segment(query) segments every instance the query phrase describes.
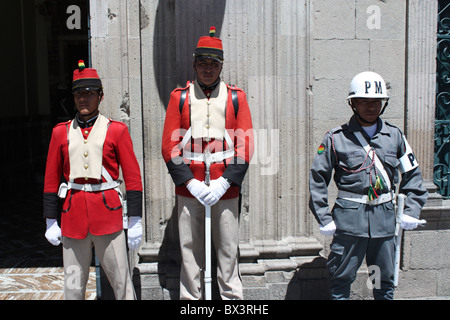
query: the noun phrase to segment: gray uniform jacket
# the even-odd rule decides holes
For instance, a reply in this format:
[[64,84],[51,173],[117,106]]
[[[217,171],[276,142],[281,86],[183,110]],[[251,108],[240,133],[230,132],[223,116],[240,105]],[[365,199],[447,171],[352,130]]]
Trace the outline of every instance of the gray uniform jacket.
[[[371,147],[375,149],[376,154],[382,163],[390,179],[393,190],[398,183],[400,159],[405,153],[406,147],[399,128],[379,119],[376,134],[370,139],[358,122],[354,115],[348,123],[327,132],[315,157],[310,173],[310,201],[309,206],[316,219],[323,227],[334,220],[336,225],[336,234],[345,234],[362,237],[385,237],[394,235],[395,227],[395,213],[392,201],[376,205],[363,204],[339,198],[335,202],[332,212],[328,204],[328,187],[334,169],[334,180],[339,190],[343,190],[367,196],[369,187],[369,175],[372,175],[372,186],[375,181],[374,171],[369,168],[353,173],[347,171],[356,171],[367,166],[371,161],[364,149],[353,132],[360,131]],[[418,219],[421,210],[427,199],[428,193],[422,184],[421,168],[417,167],[402,174],[399,191],[407,196],[404,213]],[[389,192],[386,186],[379,194]]]

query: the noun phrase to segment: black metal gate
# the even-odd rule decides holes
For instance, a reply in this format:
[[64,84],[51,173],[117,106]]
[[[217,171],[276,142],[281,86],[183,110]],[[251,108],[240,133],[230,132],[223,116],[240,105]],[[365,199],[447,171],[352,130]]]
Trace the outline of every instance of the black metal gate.
[[444,198],[450,198],[450,185],[449,181],[450,173],[450,0],[439,0],[437,39],[437,84],[435,134],[434,183],[438,186],[438,191]]

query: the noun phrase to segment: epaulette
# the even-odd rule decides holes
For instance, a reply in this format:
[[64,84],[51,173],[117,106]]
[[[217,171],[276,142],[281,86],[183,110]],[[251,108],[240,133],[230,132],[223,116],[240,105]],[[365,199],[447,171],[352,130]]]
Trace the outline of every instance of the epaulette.
[[184,87],[179,87],[174,89],[173,92],[176,92],[186,90],[190,87],[188,86]]
[[226,84],[227,88],[231,90],[232,102],[234,109],[235,118],[236,118],[239,111],[239,105],[238,96],[237,92],[239,91],[242,92],[244,91],[236,86],[237,85]]
[[390,123],[386,121],[383,122],[388,126],[398,130],[399,131],[402,136],[403,134],[403,133],[401,129],[397,126]]
[[72,120],[67,120],[69,121],[61,122],[59,123],[54,126],[56,128],[60,126],[65,126],[70,123],[71,123]]
[[186,86],[182,88],[178,88],[173,91],[174,92],[176,92],[181,91],[180,96],[179,107],[179,111],[181,115],[182,111],[187,94],[188,91],[191,83],[191,81],[187,81]]
[[328,131],[327,134],[334,134],[338,132],[343,130],[343,126],[340,126],[336,127]]
[[173,92],[182,91],[187,90],[189,88],[191,81],[187,81],[186,86],[184,87],[179,87],[174,89]]
[[385,124],[389,126],[400,130],[401,129],[397,126],[392,124],[387,121],[384,121]]
[[385,124],[395,128],[399,128],[398,127],[388,122],[389,121],[384,121]]
[[244,92],[242,91],[244,90],[240,88],[235,85],[230,84],[226,84],[227,88],[231,90],[238,91]]
[[106,117],[109,122],[108,121],[108,126],[114,123],[114,124],[118,124],[121,125],[126,126],[126,124],[124,122],[116,120],[114,120],[110,118],[108,118]]

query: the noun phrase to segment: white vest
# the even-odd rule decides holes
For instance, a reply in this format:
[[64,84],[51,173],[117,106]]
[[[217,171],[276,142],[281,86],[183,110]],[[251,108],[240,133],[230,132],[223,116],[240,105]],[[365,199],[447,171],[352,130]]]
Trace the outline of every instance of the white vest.
[[208,99],[197,82],[190,85],[189,92],[191,111],[191,121],[192,137],[195,139],[199,138],[214,139],[224,139],[225,131],[225,116],[228,94],[227,86],[222,80],[217,87],[212,91],[209,101]]
[[72,180],[79,178],[91,178],[101,180],[102,174],[102,169],[103,147],[108,127],[109,120],[101,114],[99,114],[87,139],[83,138],[82,130],[75,119],[73,120],[69,129],[68,138],[69,145],[68,149],[69,153],[70,169],[69,179]]

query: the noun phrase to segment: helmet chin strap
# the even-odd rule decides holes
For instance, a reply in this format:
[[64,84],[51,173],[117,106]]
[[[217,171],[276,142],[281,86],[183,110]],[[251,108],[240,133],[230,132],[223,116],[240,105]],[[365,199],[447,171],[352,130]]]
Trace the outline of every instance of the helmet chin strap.
[[356,116],[361,122],[372,125],[373,124],[375,124],[380,116],[384,113],[385,110],[388,105],[388,101],[387,99],[380,113],[374,122],[370,122],[361,117],[354,106],[352,105],[351,100],[351,98],[348,102],[349,105],[351,106],[352,110]]

